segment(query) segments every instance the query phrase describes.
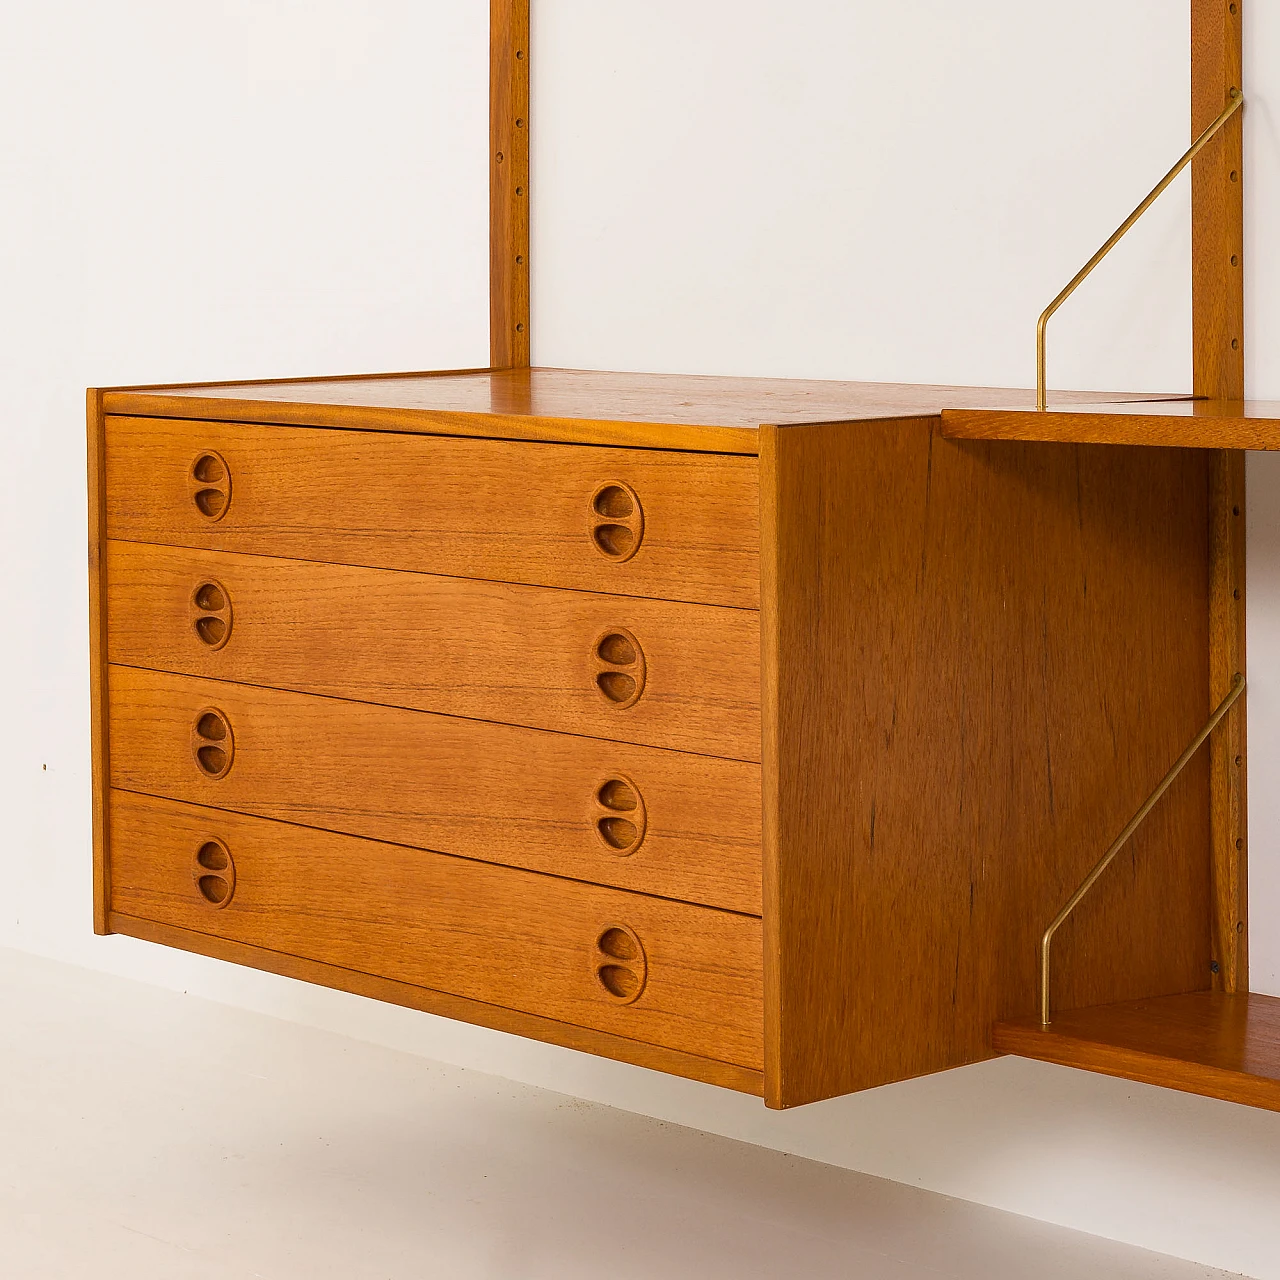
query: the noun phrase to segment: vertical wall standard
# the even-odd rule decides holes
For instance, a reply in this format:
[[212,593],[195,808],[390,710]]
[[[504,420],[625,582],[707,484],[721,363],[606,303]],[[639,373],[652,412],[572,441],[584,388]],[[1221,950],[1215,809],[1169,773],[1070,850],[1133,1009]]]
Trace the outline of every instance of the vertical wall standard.
[[529,206],[530,149],[529,138],[529,66],[530,0],[491,0],[490,71],[490,363],[494,369],[530,366]]
[[[1244,400],[1243,214],[1242,117],[1239,112],[1194,161],[1192,169],[1192,250],[1194,389],[1196,396],[1216,400]],[[1214,910],[1212,927],[1215,988],[1228,992],[1247,991],[1247,900],[1246,709],[1242,699],[1210,742],[1211,812],[1211,856]],[[1216,705],[1229,690],[1234,674],[1245,671],[1245,471],[1242,450],[1215,450],[1210,469],[1210,705]],[[1192,136],[1197,136],[1228,103],[1233,91],[1242,91],[1242,0],[1192,0]]]

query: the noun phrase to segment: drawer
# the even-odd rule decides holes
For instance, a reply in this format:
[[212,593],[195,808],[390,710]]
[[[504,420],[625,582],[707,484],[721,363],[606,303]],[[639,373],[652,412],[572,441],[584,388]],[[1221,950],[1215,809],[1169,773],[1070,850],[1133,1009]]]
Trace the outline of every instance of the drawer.
[[737,456],[310,428],[111,416],[106,421],[106,517],[108,537],[750,608],[759,606],[759,503],[756,459]]
[[755,914],[761,911],[761,773],[756,764],[271,689],[115,666],[109,668],[109,774],[115,787]]
[[365,568],[114,541],[108,546],[108,654],[113,662],[756,761],[760,755],[759,615],[753,611]]
[[407,848],[115,791],[111,796],[111,904],[118,912],[756,1069],[762,1066],[762,939],[759,919]]

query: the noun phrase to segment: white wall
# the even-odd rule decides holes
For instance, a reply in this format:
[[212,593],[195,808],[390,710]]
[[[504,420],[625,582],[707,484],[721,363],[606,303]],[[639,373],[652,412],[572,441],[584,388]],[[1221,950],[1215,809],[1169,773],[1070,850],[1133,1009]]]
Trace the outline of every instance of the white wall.
[[[485,362],[485,14],[484,0],[207,0],[203,5],[156,0],[6,4],[0,76],[0,664],[8,674],[0,739],[0,942],[248,1006],[1253,1274],[1280,1277],[1280,1117],[1010,1058],[777,1116],[750,1099],[90,932],[82,420],[86,384],[468,365]],[[535,357],[540,363],[1027,385],[1035,314],[1186,143],[1187,25],[1184,0],[1087,0],[1009,10],[1004,0],[790,0],[651,0],[641,7],[590,0],[535,0]],[[1184,389],[1189,382],[1188,220],[1183,182],[1053,325],[1054,385]],[[1255,986],[1280,994],[1280,810],[1270,780],[1280,745],[1280,539],[1280,456],[1256,456],[1250,470],[1251,930]],[[1260,0],[1248,9],[1247,198],[1251,392],[1280,397],[1280,148],[1280,6]]]

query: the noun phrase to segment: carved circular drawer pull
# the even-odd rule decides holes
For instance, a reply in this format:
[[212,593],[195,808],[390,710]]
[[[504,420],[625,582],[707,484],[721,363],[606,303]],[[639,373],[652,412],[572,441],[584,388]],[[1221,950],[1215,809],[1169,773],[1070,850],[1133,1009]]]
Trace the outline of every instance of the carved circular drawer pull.
[[191,465],[189,480],[193,502],[202,515],[211,521],[217,521],[223,517],[230,505],[232,485],[230,470],[224,458],[214,451],[204,451],[198,455]]
[[193,629],[199,640],[211,650],[221,649],[230,638],[233,619],[231,599],[225,587],[214,580],[206,580],[195,588],[191,597]]
[[622,856],[627,856],[637,851],[645,838],[647,823],[646,809],[639,789],[631,779],[621,775],[616,775],[603,783],[596,791],[595,801],[598,812],[596,823],[597,834],[603,845],[612,853]]
[[216,780],[225,777],[231,768],[234,756],[234,740],[230,723],[223,712],[209,707],[198,714],[192,727],[192,754],[198,768],[204,776]]
[[224,841],[211,837],[201,843],[194,854],[192,868],[192,876],[197,890],[206,903],[217,908],[222,908],[228,905],[235,891],[236,875],[234,861]]
[[646,676],[645,656],[639,643],[629,631],[618,629],[604,633],[595,643],[594,654],[599,669],[596,675],[597,688],[606,701],[621,709],[633,706],[643,693]]
[[603,930],[597,938],[593,966],[597,981],[606,994],[616,1003],[629,1004],[638,999],[644,990],[647,979],[647,961],[643,947],[637,935],[626,926],[612,925]]
[[628,560],[639,550],[644,534],[644,517],[639,498],[631,487],[620,482],[610,482],[599,487],[591,499],[590,508],[591,532],[593,544],[600,553],[617,562]]

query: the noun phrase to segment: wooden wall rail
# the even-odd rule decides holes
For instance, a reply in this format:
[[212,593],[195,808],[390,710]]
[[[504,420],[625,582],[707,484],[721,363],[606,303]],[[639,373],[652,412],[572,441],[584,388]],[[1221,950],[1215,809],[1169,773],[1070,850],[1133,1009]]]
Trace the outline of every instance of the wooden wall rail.
[[529,253],[530,244],[529,187],[530,176],[529,73],[530,0],[491,0],[490,57],[490,328],[491,364],[495,369],[530,366],[530,310]]
[[[1241,401],[1245,396],[1243,270],[1243,121],[1239,113],[1192,164],[1193,383],[1196,395],[1215,400]],[[1210,745],[1211,807],[1211,860],[1214,888],[1213,948],[1215,988],[1228,992],[1248,990],[1247,911],[1246,706],[1239,702]],[[1236,673],[1245,671],[1245,471],[1242,451],[1218,450],[1210,470],[1210,703],[1215,704],[1228,690]],[[1203,129],[1226,105],[1233,89],[1242,89],[1242,0],[1191,0],[1192,135]]]

